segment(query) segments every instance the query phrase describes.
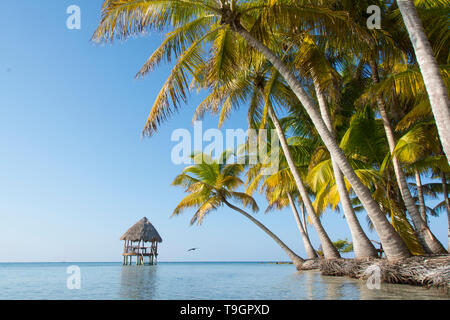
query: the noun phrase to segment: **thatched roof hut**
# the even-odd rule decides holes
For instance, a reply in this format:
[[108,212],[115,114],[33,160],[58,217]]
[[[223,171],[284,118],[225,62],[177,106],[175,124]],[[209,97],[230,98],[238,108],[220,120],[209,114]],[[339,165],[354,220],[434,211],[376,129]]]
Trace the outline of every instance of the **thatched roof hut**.
[[[127,265],[132,263],[132,257],[136,255],[136,264],[140,265],[144,264],[144,258],[145,256],[149,257],[149,264],[156,264],[156,259],[158,255],[158,246],[157,244],[162,242],[162,239],[156,229],[145,216],[125,232],[125,234],[119,239],[124,241],[123,264]],[[145,245],[147,242],[151,242],[150,246]]]
[[152,242],[157,242],[161,243],[162,239],[161,237],[155,228],[145,216],[144,218],[139,221],[125,232],[125,234],[119,240],[128,240],[133,242],[137,241]]

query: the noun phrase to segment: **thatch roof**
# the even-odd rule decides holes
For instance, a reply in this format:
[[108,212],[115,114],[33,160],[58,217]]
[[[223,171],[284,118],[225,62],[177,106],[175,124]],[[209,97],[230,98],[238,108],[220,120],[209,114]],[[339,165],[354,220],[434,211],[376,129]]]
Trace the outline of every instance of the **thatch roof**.
[[153,225],[149,221],[145,216],[144,218],[139,221],[129,229],[127,231],[120,239],[121,240],[139,241],[143,240],[146,241],[153,241],[162,242],[162,239],[157,231]]

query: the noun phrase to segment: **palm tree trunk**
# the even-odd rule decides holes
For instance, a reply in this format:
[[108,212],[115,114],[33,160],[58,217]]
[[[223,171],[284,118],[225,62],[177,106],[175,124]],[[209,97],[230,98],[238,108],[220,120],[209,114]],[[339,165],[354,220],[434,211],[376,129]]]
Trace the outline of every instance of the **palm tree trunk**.
[[427,225],[428,223],[428,221],[426,212],[426,208],[423,191],[423,185],[422,185],[420,173],[417,171],[416,170],[415,174],[417,190],[420,206],[420,213],[423,220]]
[[[355,258],[373,257],[377,257],[377,253],[375,248],[365,233],[360,224],[355,213],[346,187],[344,178],[342,173],[334,160],[333,156],[331,156],[332,165],[339,196],[346,220],[349,227],[353,242]],[[311,72],[315,89],[319,104],[321,115],[328,129],[333,137],[336,136],[326,102],[325,97],[313,68]]]
[[450,251],[450,200],[448,194],[447,181],[446,176],[444,172],[441,172],[442,183],[443,189],[444,200],[445,200],[447,212],[448,224],[448,251]]
[[448,93],[440,72],[436,59],[434,58],[432,49],[424,30],[423,25],[419,17],[413,1],[409,0],[396,0],[415,51],[415,53],[424,81],[428,94],[438,130],[439,136],[445,153],[448,159],[450,159],[450,105]]
[[304,107],[311,119],[329,152],[334,158],[340,169],[351,185],[353,189],[365,208],[377,232],[382,243],[387,257],[392,260],[406,258],[411,255],[407,247],[399,235],[395,230],[372,197],[370,191],[359,179],[335,140],[331,135],[322,119],[320,114],[315,108],[313,103],[290,69],[273,52],[241,26],[235,26],[235,30],[246,40],[249,45],[257,50],[269,60],[285,79]]
[[292,212],[293,212],[298,228],[302,238],[305,249],[309,259],[314,259],[318,258],[318,256],[311,243],[309,238],[306,233],[304,227],[302,223],[296,206],[294,202],[290,193],[288,193],[288,197]]
[[287,141],[280,123],[271,107],[269,105],[268,111],[276,129],[283,151],[301,196],[309,216],[316,230],[323,249],[324,257],[327,259],[335,259],[340,258],[340,256],[322,225],[319,218],[316,213],[308,194],[308,192],[302,180],[289,148]]
[[305,209],[303,201],[301,201],[300,208],[300,212],[301,210],[303,224],[305,232],[309,239],[309,234],[307,225],[307,221],[306,216]]
[[[303,203],[317,233],[323,249],[322,248],[325,259],[335,259],[340,258],[339,252],[338,252],[322,225],[320,219],[317,215],[308,194],[306,187],[303,182],[288,145],[285,135],[278,118],[272,108],[269,105],[268,112],[270,117],[273,122],[285,156],[288,163],[288,166],[292,174],[302,199]],[[263,90],[261,94],[264,94]]]
[[273,233],[266,227],[260,222],[252,216],[243,210],[233,205],[227,201],[228,200],[223,199],[224,203],[230,208],[240,213],[257,225],[259,227],[273,239],[286,253],[290,258],[298,270],[300,270],[302,265],[305,261],[305,260],[300,257],[294,252],[282,241]]
[[[399,161],[394,154],[394,150],[396,146],[394,135],[385,106],[384,102],[379,95],[377,98],[377,104],[380,115],[381,116],[387,139],[392,159],[393,166],[398,186],[407,210],[411,218],[419,241],[427,253],[434,254],[444,253],[446,250],[430,230],[422,218],[419,212],[415,202],[411,195],[405,176]],[[379,83],[378,67],[375,61],[371,59],[372,79],[375,84]]]

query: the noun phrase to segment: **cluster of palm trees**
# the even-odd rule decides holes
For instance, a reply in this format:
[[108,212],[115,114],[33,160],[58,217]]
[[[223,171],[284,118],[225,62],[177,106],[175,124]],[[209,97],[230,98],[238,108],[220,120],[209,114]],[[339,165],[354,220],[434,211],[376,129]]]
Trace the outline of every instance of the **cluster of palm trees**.
[[[258,210],[252,194],[259,191],[264,193],[271,209],[292,208],[309,259],[318,256],[311,244],[305,223],[311,223],[318,235],[325,259],[339,258],[339,253],[321,223],[320,216],[328,207],[342,210],[349,228],[356,258],[375,257],[377,253],[355,214],[365,210],[370,225],[376,231],[388,259],[402,259],[414,254],[441,254],[447,252],[429,228],[428,216],[450,211],[447,189],[448,185],[450,145],[450,110],[448,86],[450,80],[449,27],[450,0],[401,0],[393,1],[371,0],[105,0],[102,9],[102,19],[93,37],[94,41],[111,41],[115,38],[123,39],[151,30],[165,31],[165,38],[138,73],[137,78],[147,74],[164,61],[174,65],[154,103],[144,130],[145,135],[153,135],[162,123],[187,102],[192,89],[207,91],[206,97],[195,110],[194,119],[200,119],[207,113],[219,116],[219,127],[237,107],[248,109],[248,128],[276,130],[282,149],[279,171],[268,176],[263,174],[264,163],[242,165],[223,162],[232,156],[227,151],[216,161],[201,153],[194,156],[209,160],[185,169],[174,181],[189,193],[174,211],[177,215],[187,208],[197,208],[191,223],[201,223],[205,215],[225,205],[249,218],[265,231],[282,247],[298,267],[304,261],[250,214],[232,204],[232,199]],[[367,7],[377,5],[382,11],[382,29],[367,29]],[[424,197],[443,195],[443,200],[437,207],[429,208]],[[245,192],[235,191],[242,186],[246,187]],[[238,177],[245,172],[246,182]]]

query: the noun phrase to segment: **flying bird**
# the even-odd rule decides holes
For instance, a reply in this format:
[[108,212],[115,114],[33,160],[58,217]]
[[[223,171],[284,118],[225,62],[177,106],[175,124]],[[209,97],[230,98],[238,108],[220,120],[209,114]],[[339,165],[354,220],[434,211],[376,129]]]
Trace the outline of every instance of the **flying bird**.
[[192,248],[186,251],[190,252],[188,251],[194,251],[198,249],[199,248]]

